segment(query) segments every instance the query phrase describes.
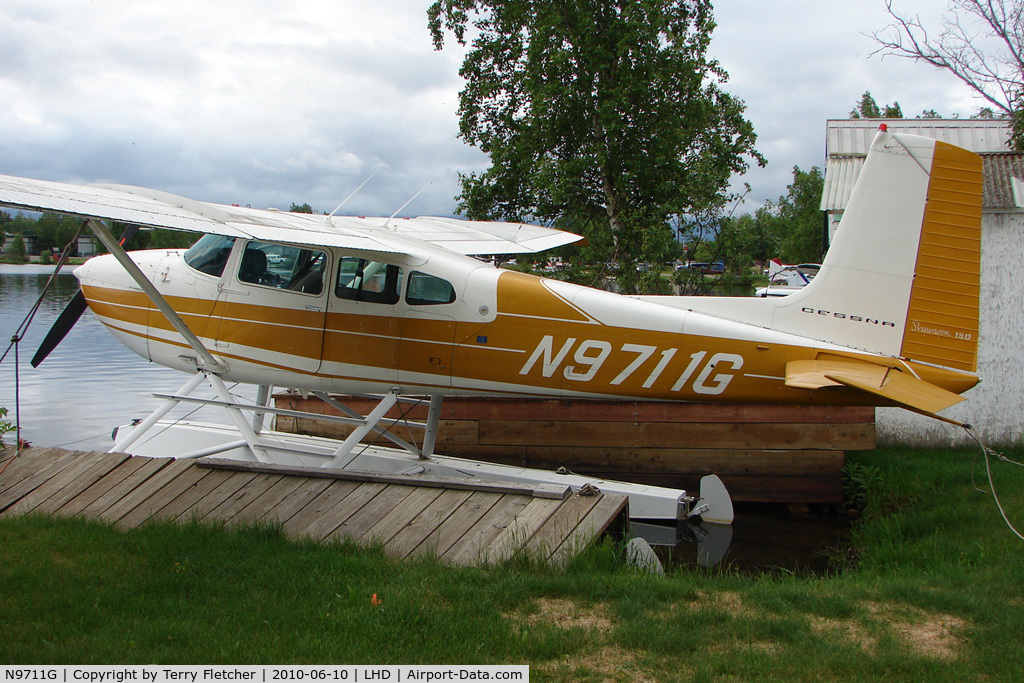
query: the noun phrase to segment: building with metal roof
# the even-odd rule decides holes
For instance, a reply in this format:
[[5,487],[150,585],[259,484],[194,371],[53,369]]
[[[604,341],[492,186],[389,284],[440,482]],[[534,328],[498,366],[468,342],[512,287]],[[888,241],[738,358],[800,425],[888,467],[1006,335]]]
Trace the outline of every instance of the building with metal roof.
[[[1024,154],[1010,151],[1010,126],[1006,120],[978,119],[844,119],[827,121],[825,175],[821,209],[829,215],[830,239],[841,226],[840,220],[879,124],[886,124],[889,131],[931,137],[974,151],[983,157],[983,183],[982,254],[980,320],[981,330],[978,369],[982,382],[966,394],[968,400],[944,412],[948,417],[973,424],[985,442],[1004,444],[1024,444],[1024,340]],[[879,408],[875,414],[879,441],[920,445],[968,444],[968,435],[945,424],[894,408]]]

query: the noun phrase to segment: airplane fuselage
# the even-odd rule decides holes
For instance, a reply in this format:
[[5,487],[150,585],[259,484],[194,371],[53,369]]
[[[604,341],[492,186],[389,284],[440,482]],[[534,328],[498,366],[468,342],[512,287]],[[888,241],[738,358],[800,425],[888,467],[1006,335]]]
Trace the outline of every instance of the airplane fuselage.
[[[445,251],[385,254],[230,239],[222,263],[201,262],[198,250],[134,252],[132,257],[210,351],[230,368],[223,378],[239,382],[348,393],[397,391],[408,394],[487,394],[659,400],[838,404],[886,404],[877,397],[842,387],[813,391],[786,385],[786,363],[797,360],[858,360],[901,369],[958,394],[975,384],[977,377],[816,341],[762,327],[494,267],[481,261]],[[95,258],[76,271],[91,310],[131,350],[162,365],[193,373],[198,365],[193,351],[111,256]],[[261,273],[249,272],[254,251],[264,252],[259,258]],[[861,324],[884,327],[888,321],[866,318]]]

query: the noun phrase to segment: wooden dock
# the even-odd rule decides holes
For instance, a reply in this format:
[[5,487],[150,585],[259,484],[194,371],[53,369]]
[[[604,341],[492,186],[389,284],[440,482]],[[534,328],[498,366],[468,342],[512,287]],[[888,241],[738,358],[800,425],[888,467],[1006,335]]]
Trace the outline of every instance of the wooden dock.
[[178,460],[33,447],[12,460],[13,448],[0,454],[0,516],[6,517],[30,513],[90,517],[130,530],[150,521],[188,522],[193,520],[230,526],[265,523],[279,526],[289,538],[325,541],[348,539],[360,544],[377,545],[394,558],[407,558],[428,555],[453,565],[493,564],[519,555],[562,564],[584,549],[613,525],[625,524],[627,497],[609,494],[579,495],[562,486],[487,483],[418,475],[375,475],[218,460]]
[[[435,451],[473,459],[547,470],[564,467],[578,474],[697,491],[701,475],[719,474],[735,502],[819,503],[837,504],[843,501],[842,476],[846,451],[875,448],[874,408],[857,406],[765,405],[465,397],[445,397]],[[277,430],[333,438],[344,438],[352,428],[334,422],[278,416]],[[277,407],[333,415],[341,414],[318,398],[280,392],[274,397]],[[387,416],[421,421],[426,418],[426,406],[394,408]],[[340,397],[345,404],[366,414],[375,402],[353,397]],[[405,439],[419,439],[399,424],[390,430]]]

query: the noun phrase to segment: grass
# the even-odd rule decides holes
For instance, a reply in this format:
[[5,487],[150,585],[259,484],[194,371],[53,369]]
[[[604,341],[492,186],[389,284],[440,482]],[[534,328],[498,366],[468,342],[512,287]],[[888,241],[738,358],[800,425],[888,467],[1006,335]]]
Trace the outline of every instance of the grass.
[[[0,520],[0,662],[97,664],[300,663],[529,663],[533,680],[583,681],[794,680],[1016,680],[1024,667],[1024,544],[1006,528],[992,500],[971,487],[972,450],[884,450],[850,455],[854,473],[866,482],[864,513],[846,547],[835,549],[835,570],[827,575],[749,574],[722,567],[711,570],[684,567],[662,577],[639,574],[622,563],[617,545],[604,542],[562,572],[518,561],[491,568],[455,569],[428,562],[394,563],[378,551],[343,544],[325,547],[288,542],[273,528],[233,531],[201,526],[152,525],[127,533],[89,521],[29,517]],[[994,466],[999,494],[1011,518],[1024,527],[1024,469],[1000,463]],[[1006,454],[1024,460],[1024,448]],[[383,605],[370,604],[375,592]]]

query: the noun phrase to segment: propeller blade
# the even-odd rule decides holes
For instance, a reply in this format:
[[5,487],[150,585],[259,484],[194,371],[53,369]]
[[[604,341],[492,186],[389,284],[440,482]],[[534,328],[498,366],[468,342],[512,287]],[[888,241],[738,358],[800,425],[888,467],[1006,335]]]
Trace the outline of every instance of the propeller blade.
[[68,304],[50,329],[31,361],[32,367],[37,367],[65,337],[86,309],[87,305],[83,292],[79,290]]
[[[87,303],[84,295],[80,289],[69,302],[49,331],[31,361],[32,368],[38,367],[41,363],[67,335],[87,308]],[[138,225],[127,225],[118,243],[124,245],[138,231]]]

